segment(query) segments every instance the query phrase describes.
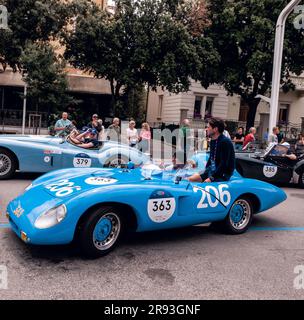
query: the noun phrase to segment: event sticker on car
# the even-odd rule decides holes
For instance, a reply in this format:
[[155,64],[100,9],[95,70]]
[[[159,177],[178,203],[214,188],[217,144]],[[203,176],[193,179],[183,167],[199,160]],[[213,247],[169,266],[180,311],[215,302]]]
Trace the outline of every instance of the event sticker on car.
[[152,221],[158,223],[162,223],[170,219],[173,215],[175,211],[176,207],[176,202],[174,197],[169,193],[165,191],[161,190],[158,190],[153,192],[148,201],[147,209],[148,213],[149,216]]
[[270,178],[274,177],[276,175],[277,171],[277,166],[269,165],[264,165],[263,169],[263,173],[265,177]]
[[89,155],[82,153],[76,155],[73,160],[73,166],[76,168],[80,168],[91,167],[92,163],[92,161]]
[[85,181],[86,184],[98,186],[100,185],[104,185],[116,183],[118,180],[105,177],[89,177],[91,178],[87,178]]

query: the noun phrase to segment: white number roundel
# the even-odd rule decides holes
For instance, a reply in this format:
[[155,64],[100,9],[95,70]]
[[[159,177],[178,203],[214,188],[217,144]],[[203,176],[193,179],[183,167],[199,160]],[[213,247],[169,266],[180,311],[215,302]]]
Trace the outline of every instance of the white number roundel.
[[265,165],[263,168],[263,173],[265,177],[270,178],[274,177],[276,175],[277,171],[277,166],[269,165]]
[[171,198],[161,198],[149,199],[147,207],[148,214],[150,218],[153,222],[159,223],[163,223],[171,218],[175,211],[176,205],[175,198],[173,197]]

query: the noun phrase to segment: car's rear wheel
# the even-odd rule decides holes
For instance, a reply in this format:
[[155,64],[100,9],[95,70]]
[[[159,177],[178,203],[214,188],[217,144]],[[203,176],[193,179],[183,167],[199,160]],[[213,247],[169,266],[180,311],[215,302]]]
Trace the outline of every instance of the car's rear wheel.
[[226,220],[214,222],[210,225],[214,228],[219,230],[225,233],[232,234],[241,234],[247,231],[252,221],[253,215],[253,206],[252,202],[250,198],[246,196],[241,196],[234,202],[230,209],[228,214],[225,219]]
[[122,155],[118,155],[110,158],[105,162],[104,167],[116,168],[117,167],[123,166],[127,166],[127,165],[129,161],[128,157]]
[[17,162],[15,158],[14,154],[9,151],[5,149],[0,148],[0,180],[3,179],[8,179],[12,177],[15,172],[17,168]]
[[80,228],[78,241],[81,250],[84,255],[89,258],[97,258],[103,256],[107,254],[115,248],[119,241],[122,235],[124,228],[124,224],[120,214],[116,208],[110,207],[101,207],[90,215]]

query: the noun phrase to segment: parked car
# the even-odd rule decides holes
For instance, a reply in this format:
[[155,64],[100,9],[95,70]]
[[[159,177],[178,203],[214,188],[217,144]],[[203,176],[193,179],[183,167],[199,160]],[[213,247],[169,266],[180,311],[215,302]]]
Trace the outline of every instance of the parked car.
[[301,156],[294,160],[289,159],[286,155],[289,151],[289,147],[286,145],[276,144],[267,149],[268,150],[252,153],[236,153],[236,169],[243,177],[261,180],[271,183],[296,183],[299,187],[304,188],[304,155]]
[[86,256],[95,258],[109,253],[118,243],[124,231],[133,231],[140,232],[181,227],[211,222],[225,232],[238,235],[244,233],[249,227],[254,215],[269,209],[286,199],[286,194],[279,188],[261,181],[243,178],[236,171],[230,181],[209,184],[203,183],[190,183],[185,177],[192,174],[192,170],[164,171],[154,164],[132,169],[71,168],[48,173],[40,177],[27,187],[24,193],[9,203],[7,210],[7,216],[14,231],[23,241],[29,244],[46,245],[56,245],[67,244],[74,241]]
[[138,165],[145,163],[150,157],[136,149],[117,142],[107,141],[100,141],[99,147],[94,149],[85,149],[71,143],[68,138],[61,138],[49,136],[38,136],[30,135],[26,136],[18,135],[0,135],[0,179],[10,179],[16,171],[25,172],[39,172],[43,173],[57,169],[73,167],[81,168],[100,167],[115,166],[122,163],[126,164],[130,160]]

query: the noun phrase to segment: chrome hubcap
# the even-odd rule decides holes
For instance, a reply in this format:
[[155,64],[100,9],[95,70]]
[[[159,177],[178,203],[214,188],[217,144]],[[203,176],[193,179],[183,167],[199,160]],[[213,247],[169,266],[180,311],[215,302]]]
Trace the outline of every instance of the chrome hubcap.
[[240,199],[235,202],[232,207],[230,211],[230,222],[235,229],[240,230],[246,227],[249,222],[251,214],[251,209],[249,204],[246,200]]
[[0,154],[0,175],[2,175],[2,176],[7,174],[10,170],[12,165],[11,160],[8,156],[4,154]]
[[120,218],[114,213],[107,213],[98,221],[94,229],[93,234],[93,242],[96,248],[101,251],[109,249],[116,241],[118,237],[120,232],[121,226]]

